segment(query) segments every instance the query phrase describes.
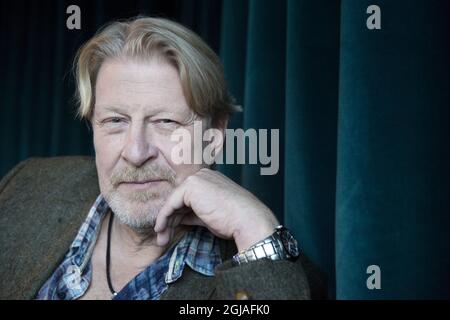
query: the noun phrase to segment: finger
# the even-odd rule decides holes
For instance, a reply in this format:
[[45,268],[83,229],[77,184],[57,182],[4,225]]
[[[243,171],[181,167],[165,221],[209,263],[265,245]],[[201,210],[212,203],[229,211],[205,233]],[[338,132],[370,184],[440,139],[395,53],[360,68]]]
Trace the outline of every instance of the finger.
[[202,226],[206,227],[206,224],[191,211],[193,210],[189,210],[179,214],[173,215],[168,218],[167,227],[163,230],[157,233],[157,245],[164,246],[168,244],[173,238],[175,230],[179,225],[195,225]]
[[190,211],[185,210],[183,211],[179,210],[175,210],[167,219],[166,228],[174,228],[178,227],[178,226],[182,220]]
[[167,227],[163,230],[157,233],[157,244],[160,246],[164,246],[168,244],[173,238],[174,233],[176,228],[180,225],[188,225],[192,226],[195,225],[202,226],[206,227],[202,220],[200,220],[191,210],[185,213],[173,215],[168,218]]
[[154,228],[155,232],[159,232],[163,230],[167,227],[168,219],[176,210],[181,209],[186,206],[190,205],[184,201],[186,188],[183,182],[178,188],[176,188],[168,198],[163,206],[160,210],[158,214]]
[[157,245],[159,246],[163,246],[167,245],[170,241],[171,240],[172,228],[166,228],[164,231],[157,233]]
[[192,225],[190,226],[196,225],[206,227],[206,224],[197,216],[193,213],[189,214],[187,214],[180,220],[180,224],[185,225]]

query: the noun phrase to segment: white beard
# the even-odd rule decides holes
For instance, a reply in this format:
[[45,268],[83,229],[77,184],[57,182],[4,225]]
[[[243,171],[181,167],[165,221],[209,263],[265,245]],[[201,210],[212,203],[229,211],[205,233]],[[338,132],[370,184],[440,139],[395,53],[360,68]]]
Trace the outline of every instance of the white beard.
[[165,195],[159,193],[139,192],[128,195],[125,195],[116,190],[111,190],[104,195],[105,199],[113,212],[120,222],[121,223],[126,225],[133,229],[139,230],[140,229],[153,229],[155,225],[157,216],[166,199]]
[[[157,216],[159,212],[175,185],[175,172],[169,167],[161,166],[151,161],[147,166],[142,168],[124,167],[113,172],[102,193],[111,209],[121,223],[137,230],[141,229],[153,229],[155,225]],[[161,179],[165,180],[169,183],[169,187],[165,186],[156,190],[141,190],[137,191],[125,190],[120,189],[120,183],[126,181],[145,181],[150,179]]]

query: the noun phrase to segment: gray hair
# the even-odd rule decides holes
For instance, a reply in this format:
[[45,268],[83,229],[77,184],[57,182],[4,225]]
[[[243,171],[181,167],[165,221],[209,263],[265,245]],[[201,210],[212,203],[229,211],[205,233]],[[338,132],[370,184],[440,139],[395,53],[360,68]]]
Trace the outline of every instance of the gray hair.
[[233,100],[227,90],[222,66],[218,57],[214,52],[200,37],[190,30],[175,22],[162,18],[140,17],[124,21],[115,21],[102,28],[80,48],[76,56],[74,65],[76,77],[76,97],[78,101],[78,115],[82,118],[91,120],[95,103],[95,87],[97,75],[102,64],[106,59],[123,58],[130,58],[144,61],[156,56],[163,58],[178,69],[184,94],[190,108],[199,116],[209,118],[211,125],[214,126],[234,112],[239,111],[239,107],[233,104]]

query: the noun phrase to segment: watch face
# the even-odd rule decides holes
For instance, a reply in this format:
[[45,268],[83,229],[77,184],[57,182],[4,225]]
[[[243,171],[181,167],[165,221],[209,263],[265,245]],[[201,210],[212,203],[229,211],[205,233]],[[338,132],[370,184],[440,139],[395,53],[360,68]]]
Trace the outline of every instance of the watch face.
[[280,237],[282,242],[285,249],[291,257],[296,258],[300,255],[299,254],[298,244],[296,240],[290,232],[285,228],[283,228],[280,233]]

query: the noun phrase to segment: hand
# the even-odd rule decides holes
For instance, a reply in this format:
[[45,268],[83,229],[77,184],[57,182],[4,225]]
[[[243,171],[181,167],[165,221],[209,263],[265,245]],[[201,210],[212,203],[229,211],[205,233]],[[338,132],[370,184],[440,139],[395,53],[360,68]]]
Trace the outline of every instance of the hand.
[[161,246],[167,245],[173,237],[175,228],[181,224],[188,225],[201,225],[207,227],[214,235],[226,239],[234,239],[238,250],[242,251],[273,233],[274,228],[279,224],[271,210],[252,194],[219,172],[204,168],[200,170],[194,175],[190,176],[173,191],[158,214],[154,229],[157,234],[157,243]]

